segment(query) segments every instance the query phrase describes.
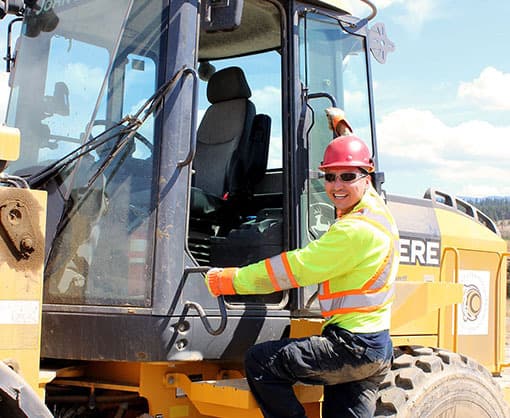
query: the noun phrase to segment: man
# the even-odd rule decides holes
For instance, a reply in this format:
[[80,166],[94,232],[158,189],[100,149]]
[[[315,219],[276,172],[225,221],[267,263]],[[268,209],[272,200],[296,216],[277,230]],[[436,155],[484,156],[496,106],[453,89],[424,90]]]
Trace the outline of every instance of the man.
[[369,417],[374,416],[378,387],[391,365],[392,347],[389,332],[393,284],[398,266],[398,231],[389,210],[372,186],[369,173],[375,171],[369,150],[362,140],[352,134],[335,138],[326,148],[323,161],[319,169],[324,172],[326,194],[336,207],[337,220],[324,235],[301,249],[296,249],[242,268],[211,269],[206,275],[206,282],[212,294],[218,295],[267,293],[304,286],[319,284],[319,299],[325,322],[320,336],[266,342],[251,347],[246,354],[245,366],[248,383],[265,417],[305,417],[305,411],[294,395],[292,385],[298,381],[308,384],[324,385],[323,417]]

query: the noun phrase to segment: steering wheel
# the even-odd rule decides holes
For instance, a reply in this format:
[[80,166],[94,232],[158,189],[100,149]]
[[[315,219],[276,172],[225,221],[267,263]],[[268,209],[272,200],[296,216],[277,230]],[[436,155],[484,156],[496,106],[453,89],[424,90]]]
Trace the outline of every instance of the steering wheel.
[[[134,135],[134,138],[141,142],[150,152],[152,156],[153,150],[153,145],[147,138],[137,131],[136,131]],[[97,119],[93,121],[92,126],[98,126],[102,125],[105,126],[105,130],[111,128],[111,127],[116,125],[117,122],[111,120],[103,119]],[[123,127],[123,125],[118,125],[119,129]]]

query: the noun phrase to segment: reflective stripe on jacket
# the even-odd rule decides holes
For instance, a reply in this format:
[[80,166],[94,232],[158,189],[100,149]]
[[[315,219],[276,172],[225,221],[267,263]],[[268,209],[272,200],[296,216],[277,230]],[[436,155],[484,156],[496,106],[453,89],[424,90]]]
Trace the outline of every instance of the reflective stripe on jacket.
[[353,217],[362,222],[366,222],[374,226],[387,235],[390,245],[383,262],[373,276],[369,278],[363,286],[337,292],[331,291],[330,280],[319,284],[319,299],[323,317],[329,317],[336,314],[355,312],[367,312],[376,310],[390,302],[393,298],[394,290],[393,284],[398,264],[399,243],[397,230],[393,218],[385,206],[376,208],[365,207],[344,217]]
[[370,187],[361,200],[350,213],[339,218],[321,237],[302,248],[286,252],[239,269],[232,281],[237,294],[260,294],[299,287],[320,284],[320,302],[323,315],[328,319],[327,323],[334,323],[353,332],[374,332],[389,328],[391,299],[394,279],[398,268],[398,231],[389,210],[374,189]]

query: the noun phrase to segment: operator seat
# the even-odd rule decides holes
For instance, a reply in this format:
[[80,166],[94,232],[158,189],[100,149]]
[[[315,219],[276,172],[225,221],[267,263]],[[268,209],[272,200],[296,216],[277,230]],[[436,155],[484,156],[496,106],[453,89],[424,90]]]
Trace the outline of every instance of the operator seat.
[[193,164],[194,171],[191,201],[191,215],[201,218],[208,218],[215,217],[225,206],[225,200],[232,192],[231,185],[235,176],[243,173],[235,173],[239,168],[236,162],[241,150],[248,142],[252,125],[256,112],[254,104],[249,100],[251,92],[243,72],[239,67],[229,67],[216,72],[210,78],[207,88],[207,98],[211,104],[204,115],[197,132],[197,146]]
[[197,147],[194,162],[194,187],[222,199],[230,190],[231,171],[238,153],[238,148],[243,148],[248,141],[252,125],[256,112],[254,104],[249,100],[251,92],[243,72],[239,67],[229,67],[214,73],[209,80],[207,88],[207,97],[211,105],[206,111],[197,132]]
[[266,115],[256,115],[255,105],[249,100],[251,92],[243,72],[239,67],[228,67],[213,74],[209,80],[207,88],[207,98],[211,104],[204,115],[197,132],[197,146],[193,164],[194,173],[192,181],[191,200],[191,230],[200,230],[206,233],[210,232],[211,225],[227,232],[238,221],[238,203],[252,193],[253,183],[261,179],[267,165],[267,158],[270,130],[270,118]]

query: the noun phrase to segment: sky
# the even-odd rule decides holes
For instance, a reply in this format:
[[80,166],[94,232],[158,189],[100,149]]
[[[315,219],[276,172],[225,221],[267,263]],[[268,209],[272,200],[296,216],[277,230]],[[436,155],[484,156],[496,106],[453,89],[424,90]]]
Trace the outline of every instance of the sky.
[[385,172],[386,182],[384,186],[388,193],[417,197],[421,197],[428,187],[461,197],[510,196],[510,24],[510,2],[505,0],[374,0],[379,12],[371,23],[384,22],[389,39],[395,44],[395,51],[388,55],[386,63],[382,65],[372,60],[380,169]]
[[[378,15],[368,25],[380,22],[385,24],[388,37],[395,45],[395,51],[388,55],[386,64],[382,65],[372,60],[376,119],[379,154],[379,167],[386,177],[384,188],[388,193],[422,198],[425,191],[430,188],[461,197],[510,196],[510,56],[508,49],[510,34],[510,1],[498,0],[373,0],[378,9]],[[360,0],[349,0],[361,15],[369,13]],[[4,56],[6,20],[0,29],[0,50]],[[7,100],[7,94],[0,94],[0,119]],[[6,73],[0,73],[0,84],[6,85]]]

